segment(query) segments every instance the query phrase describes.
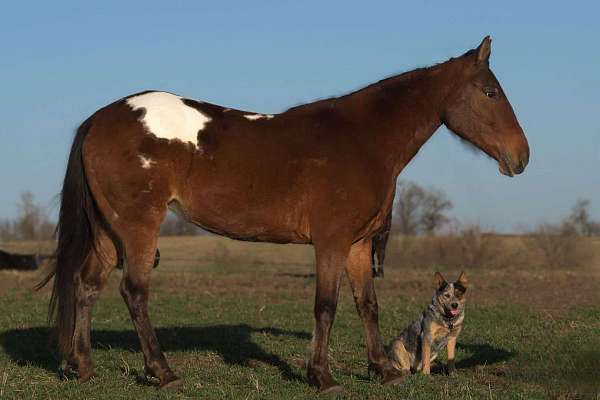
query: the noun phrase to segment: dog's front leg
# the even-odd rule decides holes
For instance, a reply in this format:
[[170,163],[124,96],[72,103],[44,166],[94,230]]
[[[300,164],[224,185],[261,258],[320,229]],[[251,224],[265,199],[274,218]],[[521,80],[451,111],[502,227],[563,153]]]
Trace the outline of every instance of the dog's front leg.
[[421,353],[422,369],[422,373],[426,375],[430,375],[431,361],[431,342],[430,338],[426,337],[423,339]]
[[452,336],[448,338],[447,349],[447,360],[448,358],[447,367],[447,371],[449,375],[452,375],[456,373],[455,360],[455,350],[457,337],[456,336]]
[[462,329],[462,325],[454,328],[454,330],[450,332],[447,345],[447,357],[448,361],[447,366],[447,371],[450,376],[456,373],[455,360],[455,351],[457,338],[460,333]]

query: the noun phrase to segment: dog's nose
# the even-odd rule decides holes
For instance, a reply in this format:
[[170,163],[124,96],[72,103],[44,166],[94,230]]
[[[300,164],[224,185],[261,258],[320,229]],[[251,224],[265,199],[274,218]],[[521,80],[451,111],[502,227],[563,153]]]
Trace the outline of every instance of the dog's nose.
[[451,307],[454,309],[458,308],[458,303],[455,302],[451,304]]

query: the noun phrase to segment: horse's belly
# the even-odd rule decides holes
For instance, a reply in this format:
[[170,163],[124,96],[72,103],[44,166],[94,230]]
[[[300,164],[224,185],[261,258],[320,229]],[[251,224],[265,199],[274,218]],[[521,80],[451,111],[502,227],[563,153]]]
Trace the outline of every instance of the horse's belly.
[[[280,243],[289,243],[306,244],[311,243],[310,235],[306,232],[301,231],[296,227],[279,225],[275,226],[271,224],[259,221],[253,221],[252,223],[244,224],[239,219],[236,223],[224,222],[215,222],[214,218],[206,219],[198,218],[200,219],[193,219],[193,222],[205,229],[214,233],[229,237],[233,239],[248,241]],[[235,215],[230,218],[237,218]]]
[[239,195],[235,196],[222,196],[215,198],[202,192],[182,205],[184,215],[188,216],[191,221],[209,231],[239,240],[284,243],[311,243],[308,221],[300,204],[295,204],[278,200],[269,201],[266,199],[258,200]]

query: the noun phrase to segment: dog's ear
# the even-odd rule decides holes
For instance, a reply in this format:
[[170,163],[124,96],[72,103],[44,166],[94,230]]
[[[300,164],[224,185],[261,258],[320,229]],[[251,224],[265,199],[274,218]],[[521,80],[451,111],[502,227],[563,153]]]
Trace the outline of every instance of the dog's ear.
[[433,283],[435,288],[438,290],[442,289],[443,287],[447,285],[447,283],[446,281],[440,272],[436,272],[434,275]]
[[463,270],[457,280],[454,284],[455,288],[458,289],[463,295],[466,291],[468,286],[468,281],[466,277],[466,275]]
[[458,283],[464,287],[466,288],[468,285],[468,281],[466,275],[464,271],[462,271],[456,282],[457,283]]

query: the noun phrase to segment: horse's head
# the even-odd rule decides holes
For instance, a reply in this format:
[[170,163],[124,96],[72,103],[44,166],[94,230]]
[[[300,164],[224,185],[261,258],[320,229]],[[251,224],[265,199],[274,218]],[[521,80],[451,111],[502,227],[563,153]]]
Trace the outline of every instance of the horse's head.
[[519,174],[525,169],[529,159],[529,148],[527,140],[510,104],[500,84],[489,67],[489,59],[491,51],[491,40],[489,36],[484,39],[477,49],[471,50],[461,57],[461,77],[454,86],[454,89],[447,98],[442,120],[447,127],[456,134],[474,145],[496,160],[499,165],[500,172],[508,176]]

